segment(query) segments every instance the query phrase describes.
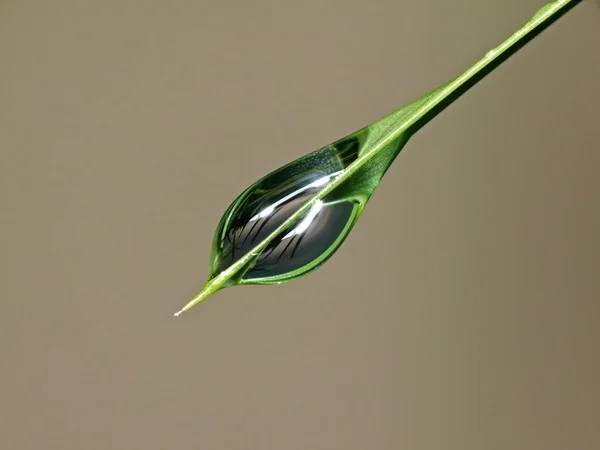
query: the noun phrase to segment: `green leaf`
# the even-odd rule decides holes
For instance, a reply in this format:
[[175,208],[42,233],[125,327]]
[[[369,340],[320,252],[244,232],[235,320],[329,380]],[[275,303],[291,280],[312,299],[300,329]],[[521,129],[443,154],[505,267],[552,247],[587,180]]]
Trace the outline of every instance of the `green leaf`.
[[520,29],[461,75],[391,114],[341,139],[290,163],[265,176],[245,190],[228,208],[218,224],[212,247],[209,278],[204,288],[175,315],[181,314],[220,289],[230,286],[244,284],[278,284],[299,278],[318,268],[338,249],[360,216],[382,177],[411,136],[452,102],[544,29],[577,4],[580,0],[558,0],[543,7]]

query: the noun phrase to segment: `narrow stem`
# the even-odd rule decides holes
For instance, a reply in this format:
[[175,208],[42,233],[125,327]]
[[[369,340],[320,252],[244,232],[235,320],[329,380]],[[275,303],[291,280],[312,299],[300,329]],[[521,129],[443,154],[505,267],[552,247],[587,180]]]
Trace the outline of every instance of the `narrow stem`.
[[495,49],[491,50],[477,63],[459,77],[446,84],[444,88],[450,88],[450,92],[445,95],[441,92],[439,97],[432,98],[430,109],[411,125],[411,133],[415,132],[436,116],[443,110],[513,55],[561,17],[582,1],[580,0],[558,0],[543,7],[536,13],[528,23]]
[[[414,132],[435,115],[457,98],[509,56],[513,54],[527,42],[574,6],[581,2],[581,0],[557,0],[552,3],[547,4],[534,14],[531,20],[497,47],[487,52],[485,56],[459,76],[437,90],[431,93],[430,97],[423,103],[421,107],[407,118],[396,125],[394,131],[383,138],[360,158],[349,167],[346,172],[350,175],[365,163],[361,159],[367,160],[394,141],[402,134],[409,131]],[[336,187],[336,183],[331,183],[323,193],[326,194]]]

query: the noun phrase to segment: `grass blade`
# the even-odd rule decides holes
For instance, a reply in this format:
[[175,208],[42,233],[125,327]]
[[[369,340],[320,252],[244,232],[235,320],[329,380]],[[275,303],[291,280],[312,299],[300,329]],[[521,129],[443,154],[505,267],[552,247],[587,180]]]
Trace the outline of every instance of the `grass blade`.
[[[487,52],[485,56],[459,76],[398,110],[349,136],[367,136],[362,142],[354,160],[332,176],[272,231],[226,267],[215,270],[214,264],[205,287],[174,316],[177,316],[190,309],[209,296],[226,287],[238,284],[270,284],[288,281],[300,277],[319,266],[340,244],[362,211],[364,204],[395,157],[402,147],[411,136],[445,108],[527,43],[581,1],[579,0],[557,0],[542,7],[526,24],[498,46]],[[308,269],[289,275],[273,277],[267,281],[248,281],[243,279],[244,275],[270,245],[277,240],[290,235],[289,230],[316,207],[321,208],[323,201],[345,184],[353,182],[360,175],[369,178],[373,181],[360,188],[364,191],[355,193],[365,198],[352,221],[342,235],[325,255]],[[233,213],[243,203],[244,195],[257,186],[258,182],[243,193],[230,207],[221,221],[212,250],[218,256],[215,250],[220,228],[226,228]],[[387,152],[383,165],[379,164],[377,170],[366,169],[373,160]],[[213,260],[218,259],[213,254]]]

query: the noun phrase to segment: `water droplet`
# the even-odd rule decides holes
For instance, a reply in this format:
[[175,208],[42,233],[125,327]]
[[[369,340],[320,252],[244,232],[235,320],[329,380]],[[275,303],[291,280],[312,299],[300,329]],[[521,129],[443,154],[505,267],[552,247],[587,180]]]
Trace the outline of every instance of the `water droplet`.
[[[351,136],[301,158],[271,173],[250,187],[229,207],[217,229],[212,258],[211,278],[217,275],[250,251],[274,231],[330,181],[359,156],[360,144],[357,136]],[[361,200],[357,198],[340,199],[335,191],[323,199],[315,201],[312,206],[292,227],[270,242],[244,274],[241,281],[247,283],[276,283],[289,274],[295,276],[313,269],[324,262],[342,242],[358,215]]]

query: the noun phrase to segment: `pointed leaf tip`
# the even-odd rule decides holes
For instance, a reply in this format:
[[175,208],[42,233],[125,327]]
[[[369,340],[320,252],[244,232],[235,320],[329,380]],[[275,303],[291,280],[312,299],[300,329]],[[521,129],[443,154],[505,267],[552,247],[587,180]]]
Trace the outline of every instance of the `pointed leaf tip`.
[[173,314],[176,318],[193,307],[221,289],[223,288],[227,280],[223,277],[218,277],[208,281],[205,285],[204,288],[177,312]]

